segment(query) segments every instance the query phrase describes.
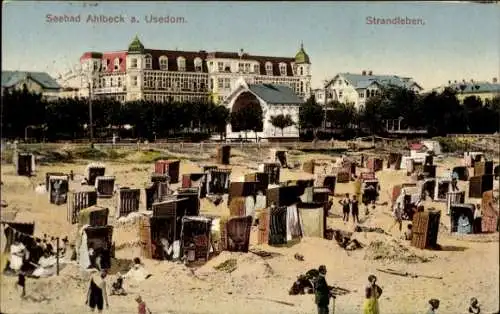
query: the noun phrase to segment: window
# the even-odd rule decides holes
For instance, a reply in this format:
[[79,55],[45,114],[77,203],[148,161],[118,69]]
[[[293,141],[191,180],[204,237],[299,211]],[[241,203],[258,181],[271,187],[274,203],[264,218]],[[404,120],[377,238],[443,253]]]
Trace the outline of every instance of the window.
[[304,84],[301,80],[300,85],[300,93],[303,93],[304,91]]
[[273,67],[272,63],[271,62],[267,62],[266,65],[266,69],[267,75],[272,75]]
[[152,60],[151,56],[147,55],[149,56],[146,56],[145,61],[145,68],[147,69],[151,69],[152,67]]
[[114,61],[114,69],[115,71],[119,70],[120,66],[120,60],[119,58],[115,58]]
[[224,79],[220,78],[218,80],[218,88],[223,88],[224,83]]
[[164,71],[168,70],[168,58],[164,56],[161,56],[159,62],[160,60],[160,70],[164,70]]
[[100,67],[98,62],[96,60],[93,64],[93,70],[95,71],[99,71],[99,69]]
[[246,64],[245,65],[245,73],[249,73],[250,71],[250,64],[248,63]]
[[133,76],[131,77],[132,81],[132,86],[137,86],[138,84],[138,80],[137,76]]
[[224,66],[223,62],[218,62],[218,72],[223,72],[224,70]]
[[177,62],[178,67],[178,71],[183,72],[185,72],[186,68],[185,58],[183,57],[178,57]]
[[254,73],[259,73],[260,72],[260,68],[258,64],[255,64],[254,67]]
[[113,87],[114,87],[114,81],[112,77],[110,79],[110,86]]
[[294,75],[298,74],[297,73],[297,70],[298,68],[296,64],[293,64],[292,69]]
[[202,61],[201,59],[197,57],[194,61],[195,69],[196,72],[202,72]]
[[136,58],[132,58],[131,61],[130,67],[133,68],[137,68],[138,64],[138,62]]
[[343,91],[339,91],[338,94],[339,98],[342,98],[343,96]]
[[301,74],[298,74],[302,76],[303,74],[303,67],[299,67],[299,73]]
[[107,70],[107,62],[108,62],[106,59],[102,61],[102,70],[105,71]]
[[243,63],[239,63],[238,66],[238,72],[240,73],[244,72],[244,65]]
[[228,78],[224,80],[224,88],[226,89],[230,89],[230,79]]
[[360,98],[364,98],[364,92],[360,92],[359,95]]
[[117,80],[117,86],[120,87],[122,86],[121,83],[122,85],[121,78],[122,77],[118,77]]
[[280,75],[285,76],[286,76],[287,69],[285,68],[287,68],[286,64],[282,63],[281,62],[279,66],[280,74]]

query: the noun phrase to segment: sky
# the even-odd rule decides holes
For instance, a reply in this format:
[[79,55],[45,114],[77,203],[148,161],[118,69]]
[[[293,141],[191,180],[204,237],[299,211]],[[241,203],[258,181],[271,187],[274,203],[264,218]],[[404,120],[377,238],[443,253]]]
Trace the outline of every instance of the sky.
[[[87,2],[11,1],[2,3],[2,66],[3,70],[44,71],[56,77],[78,64],[80,56],[87,51],[114,51],[125,50],[136,34],[146,48],[174,50],[238,51],[243,48],[248,54],[290,57],[294,57],[302,43],[312,62],[312,88],[320,88],[324,81],[342,72],[360,73],[365,69],[375,74],[388,74],[412,77],[426,89],[446,84],[450,80],[464,80],[489,81],[500,76],[500,5],[448,2],[279,2]],[[370,18],[397,18],[421,19],[417,25],[381,25],[369,24]],[[125,23],[93,23],[86,21],[89,15],[124,16]],[[147,23],[146,16],[178,18],[184,23]],[[47,16],[80,16],[80,23],[48,21]],[[132,17],[136,17],[137,23],[131,23]]]

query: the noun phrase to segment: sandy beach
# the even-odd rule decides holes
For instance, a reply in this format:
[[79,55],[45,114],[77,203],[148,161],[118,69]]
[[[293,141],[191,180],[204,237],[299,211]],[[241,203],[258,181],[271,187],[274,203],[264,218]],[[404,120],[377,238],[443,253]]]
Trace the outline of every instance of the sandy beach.
[[[252,230],[250,249],[277,253],[270,258],[264,258],[252,253],[237,253],[223,252],[199,268],[188,268],[182,264],[142,259],[152,277],[138,284],[126,283],[127,296],[109,296],[109,307],[103,313],[137,313],[134,295],[140,294],[153,313],[315,313],[314,295],[289,296],[287,292],[298,275],[324,264],[328,268],[327,282],[350,292],[337,298],[335,314],[361,313],[367,276],[374,273],[384,291],[380,301],[381,313],[406,314],[426,312],[429,298],[438,298],[441,302],[439,313],[454,314],[467,312],[470,298],[477,297],[484,313],[493,313],[499,310],[499,233],[461,236],[453,235],[449,232],[450,222],[443,203],[426,202],[424,206],[442,210],[438,241],[443,249],[439,251],[416,249],[400,239],[399,231],[394,228],[391,235],[372,233],[354,233],[355,238],[364,245],[363,249],[349,252],[343,249],[334,241],[317,238],[304,238],[295,246],[279,248],[256,244],[257,227]],[[36,176],[31,178],[15,176],[13,164],[2,164],[2,199],[9,205],[2,209],[2,219],[24,222],[35,222],[35,236],[47,235],[73,238],[77,228],[66,221],[66,205],[57,206],[49,203],[47,194],[36,194],[34,187],[45,181],[45,172],[75,172],[76,178],[69,186],[74,189],[83,176],[88,160],[65,164],[37,165]],[[40,279],[27,278],[27,300],[21,300],[15,284],[17,278],[1,275],[1,313],[85,313],[88,309],[85,304],[89,274],[73,264],[63,265],[59,276]],[[116,176],[116,183],[123,186],[144,188],[154,167],[152,163],[138,163],[131,158],[118,162],[105,162],[107,174]],[[135,226],[116,225],[113,236],[117,248],[116,257],[123,260],[141,255]],[[411,180],[403,170],[386,170],[376,173],[381,185],[379,203],[390,202],[390,194],[393,186]],[[387,231],[393,222],[389,205],[379,205],[367,215],[360,209],[361,225],[382,228]],[[255,171],[259,158],[249,157],[233,151],[231,180],[236,180],[247,172]],[[335,197],[332,214],[328,219],[328,227],[352,231],[353,223],[343,224],[341,217],[341,209]],[[229,215],[226,203],[216,206],[204,198],[201,203],[201,214]],[[417,274],[444,277],[439,279],[401,277],[379,272],[376,268],[389,268]],[[281,180],[313,177],[298,170],[282,169]],[[230,274],[213,268],[231,258],[237,259],[237,269]],[[180,174],[199,171],[200,163],[182,159]],[[451,166],[462,164],[460,159],[448,158],[438,162],[438,175]],[[298,154],[290,157],[299,161],[307,159],[334,159],[330,156]],[[337,184],[335,194],[354,192],[354,183]],[[114,203],[109,199],[99,199],[98,205],[109,206],[113,217]],[[304,256],[304,262],[294,259],[296,252]],[[469,186],[461,181],[460,188],[467,190]],[[109,285],[115,279],[112,273],[108,278]],[[140,207],[144,209],[144,195]]]

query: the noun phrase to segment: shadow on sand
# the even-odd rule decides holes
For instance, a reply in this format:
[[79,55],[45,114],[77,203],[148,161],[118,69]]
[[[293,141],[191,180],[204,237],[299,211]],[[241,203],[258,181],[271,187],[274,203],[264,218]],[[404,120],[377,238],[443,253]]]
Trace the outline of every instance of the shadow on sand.
[[447,245],[439,245],[433,250],[440,251],[449,251],[458,252],[462,252],[468,249],[468,247],[459,246]]

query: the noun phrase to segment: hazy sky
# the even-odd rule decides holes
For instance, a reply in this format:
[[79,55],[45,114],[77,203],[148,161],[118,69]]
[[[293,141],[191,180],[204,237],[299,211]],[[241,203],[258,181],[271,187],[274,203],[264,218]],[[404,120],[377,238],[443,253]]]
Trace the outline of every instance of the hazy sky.
[[[2,68],[11,70],[46,71],[53,75],[65,72],[78,61],[84,51],[116,51],[125,49],[137,33],[146,48],[161,49],[239,51],[240,47],[250,54],[294,57],[302,40],[312,63],[312,85],[316,88],[321,86],[322,82],[340,72],[360,73],[364,69],[380,74],[393,74],[413,77],[427,89],[453,80],[470,79],[491,81],[493,77],[500,77],[500,5],[460,3],[407,3],[385,2],[374,3],[352,2],[248,2],[136,2],[100,2],[94,7],[91,2],[14,2],[3,3],[2,20]],[[406,17],[421,19],[420,25],[367,25],[367,17],[384,18]],[[119,24],[99,24],[87,23],[88,14],[123,15],[126,22]],[[144,17],[151,15],[181,17],[186,22],[175,24],[147,24]],[[47,14],[58,15],[80,15],[81,23],[47,23]],[[138,18],[139,23],[130,23],[131,16]]]

